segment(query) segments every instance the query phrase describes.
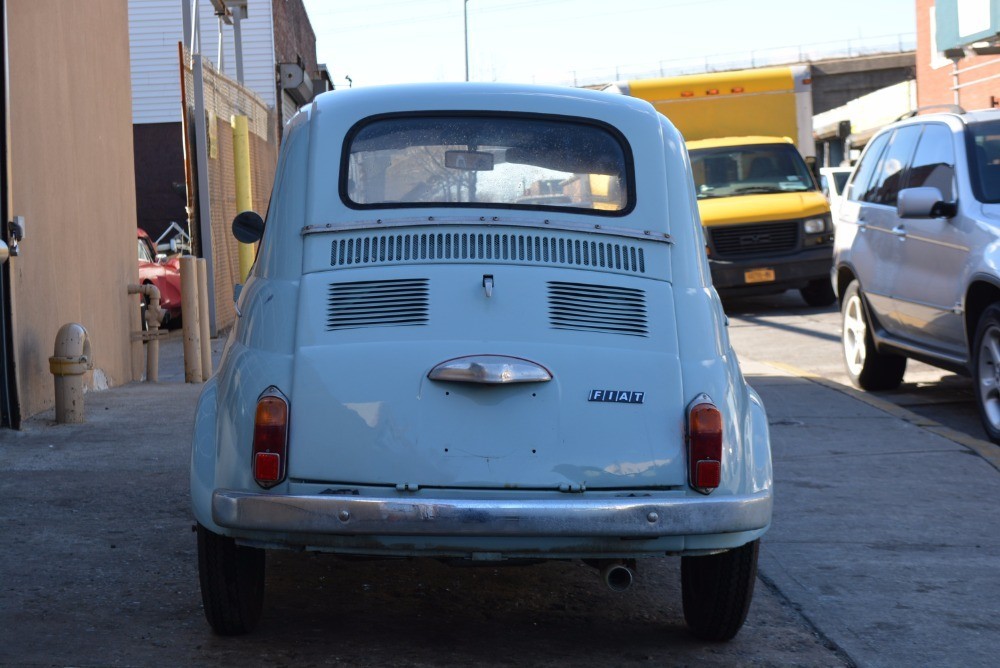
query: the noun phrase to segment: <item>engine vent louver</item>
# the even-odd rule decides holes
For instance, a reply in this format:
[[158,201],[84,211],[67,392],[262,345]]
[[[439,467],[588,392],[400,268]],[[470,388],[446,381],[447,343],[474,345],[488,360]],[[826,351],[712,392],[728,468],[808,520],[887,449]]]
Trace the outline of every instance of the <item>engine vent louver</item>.
[[561,329],[648,337],[645,291],[637,289],[576,283],[548,282],[549,317],[551,327]]
[[461,262],[490,261],[495,263],[561,265],[590,268],[618,273],[641,274],[646,273],[646,258],[641,245],[583,239],[555,233],[539,234],[504,232],[443,232],[439,233],[406,233],[346,236],[335,239],[331,245],[331,266],[336,268],[345,267],[412,263],[419,262]]
[[327,311],[327,331],[368,327],[426,325],[428,321],[429,288],[427,279],[394,280],[333,283],[329,285]]

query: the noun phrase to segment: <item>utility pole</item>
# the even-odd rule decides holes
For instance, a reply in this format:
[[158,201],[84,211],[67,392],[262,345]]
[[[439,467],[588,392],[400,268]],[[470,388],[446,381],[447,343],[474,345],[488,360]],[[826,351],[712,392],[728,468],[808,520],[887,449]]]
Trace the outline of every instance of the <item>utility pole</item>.
[[468,0],[463,0],[463,14],[464,36],[465,69],[465,81],[469,82],[469,53],[468,30],[468,16],[467,10]]

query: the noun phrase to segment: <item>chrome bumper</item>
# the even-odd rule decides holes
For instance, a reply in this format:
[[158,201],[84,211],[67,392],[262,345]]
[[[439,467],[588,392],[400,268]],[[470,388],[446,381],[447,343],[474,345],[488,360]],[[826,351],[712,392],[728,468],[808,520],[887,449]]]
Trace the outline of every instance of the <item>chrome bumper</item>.
[[342,535],[560,537],[607,537],[640,538],[731,533],[761,529],[771,523],[772,497],[770,490],[753,495],[708,497],[493,500],[417,499],[411,500],[317,495],[307,496],[259,494],[216,489],[212,502],[213,520],[220,526],[238,530]]

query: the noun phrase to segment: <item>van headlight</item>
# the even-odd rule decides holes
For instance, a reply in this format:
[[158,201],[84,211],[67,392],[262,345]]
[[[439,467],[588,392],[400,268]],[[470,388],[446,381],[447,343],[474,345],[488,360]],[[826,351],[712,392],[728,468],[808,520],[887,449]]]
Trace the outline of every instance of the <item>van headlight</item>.
[[803,228],[806,234],[818,234],[822,233],[828,229],[828,223],[827,218],[818,218],[806,219],[803,223]]

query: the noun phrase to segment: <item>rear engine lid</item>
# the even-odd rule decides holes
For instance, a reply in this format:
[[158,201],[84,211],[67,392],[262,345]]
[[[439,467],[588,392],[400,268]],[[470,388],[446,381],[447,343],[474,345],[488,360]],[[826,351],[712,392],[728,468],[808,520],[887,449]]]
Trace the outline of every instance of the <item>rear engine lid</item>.
[[[290,408],[289,478],[296,480],[341,484],[498,489],[627,489],[683,486],[686,481],[683,434],[685,400],[678,356],[671,284],[618,272],[459,262],[316,272],[302,278],[299,335]],[[488,383],[428,378],[430,371],[445,361],[472,355],[501,355],[527,361],[549,372],[552,379],[515,383]]]

